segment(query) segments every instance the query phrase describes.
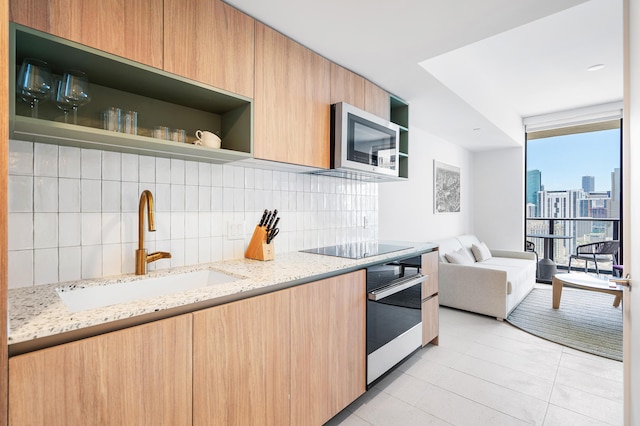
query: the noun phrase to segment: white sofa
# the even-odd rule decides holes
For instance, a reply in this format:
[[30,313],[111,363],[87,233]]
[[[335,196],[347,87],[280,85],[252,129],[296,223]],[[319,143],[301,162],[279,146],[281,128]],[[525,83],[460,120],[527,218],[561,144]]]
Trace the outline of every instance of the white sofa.
[[[475,235],[464,235],[438,241],[440,261],[439,266],[439,305],[451,307],[495,317],[502,321],[529,293],[535,285],[536,273],[535,253],[522,251],[488,250]],[[468,264],[452,263],[446,258],[448,254],[453,261],[463,261],[458,256],[465,254],[470,257]],[[490,258],[480,261],[476,261],[472,248],[475,244],[475,252],[484,250],[484,256]],[[465,259],[462,263],[468,263]]]

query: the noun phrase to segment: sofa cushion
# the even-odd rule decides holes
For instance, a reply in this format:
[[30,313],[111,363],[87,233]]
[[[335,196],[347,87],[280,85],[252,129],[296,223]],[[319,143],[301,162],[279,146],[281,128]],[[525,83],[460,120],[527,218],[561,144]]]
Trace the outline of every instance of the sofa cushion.
[[487,260],[491,258],[492,257],[491,252],[487,246],[484,242],[480,242],[482,243],[472,245],[472,252],[477,262],[479,262]]
[[439,245],[438,253],[439,252],[440,261],[444,263],[449,263],[446,259],[446,254],[454,252],[462,248],[462,246],[459,241],[455,238],[451,238],[445,239],[435,242]]
[[465,249],[461,248],[458,250],[445,254],[445,257],[449,263],[455,264],[466,265],[471,265],[475,263],[473,259],[468,256]]
[[475,235],[471,234],[465,234],[467,235],[462,235],[455,237],[458,242],[459,242],[461,246],[465,248],[468,254],[468,255],[473,257],[474,255],[472,251],[472,245],[474,244],[478,245],[481,243],[480,241]]

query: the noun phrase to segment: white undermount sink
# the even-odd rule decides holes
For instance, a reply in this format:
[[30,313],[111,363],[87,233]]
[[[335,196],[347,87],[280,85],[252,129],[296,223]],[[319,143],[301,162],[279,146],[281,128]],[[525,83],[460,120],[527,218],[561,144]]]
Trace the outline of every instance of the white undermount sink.
[[80,288],[58,288],[55,290],[70,312],[76,312],[156,297],[214,285],[232,282],[238,280],[239,278],[212,270],[200,270],[191,272],[143,279],[134,281],[99,286]]

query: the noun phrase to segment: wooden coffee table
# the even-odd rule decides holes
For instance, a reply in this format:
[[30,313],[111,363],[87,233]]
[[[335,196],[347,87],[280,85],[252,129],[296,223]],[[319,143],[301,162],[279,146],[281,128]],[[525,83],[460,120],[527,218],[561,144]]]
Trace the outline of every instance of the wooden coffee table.
[[552,306],[555,310],[559,308],[563,286],[575,287],[581,289],[600,292],[614,295],[615,297],[613,304],[614,307],[618,307],[622,301],[623,291],[623,286],[609,281],[606,279],[600,279],[585,273],[561,273],[554,276],[552,280],[552,287],[553,299]]

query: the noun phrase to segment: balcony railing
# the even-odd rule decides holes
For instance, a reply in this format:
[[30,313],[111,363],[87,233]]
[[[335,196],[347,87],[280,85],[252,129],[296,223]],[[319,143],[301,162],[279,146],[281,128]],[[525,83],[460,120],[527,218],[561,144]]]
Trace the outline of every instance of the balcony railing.
[[[526,237],[536,245],[536,251],[541,258],[548,257],[555,261],[559,270],[567,269],[570,255],[576,253],[576,247],[583,244],[611,240],[620,240],[621,232],[621,220],[616,218],[526,218],[526,235],[537,234],[544,234],[565,235],[571,237],[567,239],[554,239],[551,249],[551,253],[544,253],[543,238]],[[612,273],[612,262],[597,262],[601,273]],[[572,264],[572,270],[584,270],[585,265],[583,261],[573,259]],[[594,263],[589,261],[589,270],[595,272]],[[622,258],[619,252],[618,259]]]

